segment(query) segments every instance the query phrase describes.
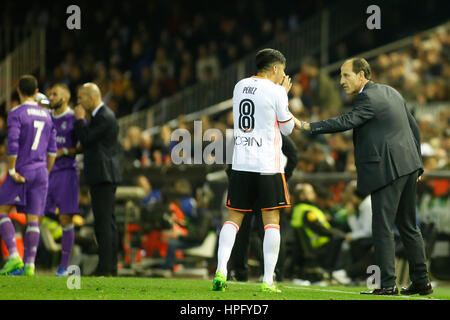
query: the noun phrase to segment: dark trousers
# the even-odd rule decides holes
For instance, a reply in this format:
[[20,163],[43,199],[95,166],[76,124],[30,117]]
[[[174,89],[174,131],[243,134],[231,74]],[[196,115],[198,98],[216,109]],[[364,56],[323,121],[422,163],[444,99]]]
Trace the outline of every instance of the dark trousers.
[[395,247],[393,227],[394,223],[397,227],[404,246],[409,266],[410,278],[412,282],[418,285],[422,285],[429,282],[426,264],[426,260],[424,248],[424,242],[420,231],[416,223],[416,194],[418,171],[399,178],[388,185],[376,191],[371,194],[372,210],[373,214],[372,223],[372,227],[376,264],[380,267],[381,273],[381,288],[393,287],[396,283],[395,270]]
[[344,239],[340,237],[331,237],[330,241],[323,246],[317,250],[317,261],[320,267],[322,267],[325,271],[330,272],[334,271],[336,268],[336,263],[339,257]]
[[[264,236],[264,226],[262,220],[262,215],[260,211],[254,214],[245,214],[238,233],[237,234],[230,258],[231,268],[234,272],[237,281],[248,281],[248,256],[250,244],[250,239],[252,234],[256,236],[260,244]],[[255,248],[254,252],[256,259],[263,263],[263,257],[262,248]],[[262,267],[260,271],[264,271]]]
[[104,184],[90,185],[90,191],[92,208],[94,216],[94,228],[98,246],[99,264],[98,262],[97,272],[108,272],[117,273],[117,257],[119,241],[118,230],[114,213],[115,207],[115,199],[116,185],[109,183],[102,183]]

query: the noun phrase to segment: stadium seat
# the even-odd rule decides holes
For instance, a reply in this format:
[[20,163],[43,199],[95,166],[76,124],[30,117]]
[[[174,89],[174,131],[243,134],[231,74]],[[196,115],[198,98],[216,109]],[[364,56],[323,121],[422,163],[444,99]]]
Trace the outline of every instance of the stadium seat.
[[199,246],[183,250],[183,252],[186,256],[190,256],[202,258],[213,258],[215,253],[217,239],[217,235],[216,232],[209,232],[209,233],[206,237],[201,245]]
[[45,225],[46,224],[41,224],[40,227],[40,235],[44,244],[44,245],[48,251],[57,253],[57,252],[61,251],[61,244],[56,243],[50,231]]
[[173,275],[175,277],[184,277],[199,278],[208,279],[209,275],[208,269],[209,265],[208,260],[214,258],[215,254],[216,246],[218,237],[216,232],[210,231],[200,246],[182,250],[184,257],[181,262],[182,263]]

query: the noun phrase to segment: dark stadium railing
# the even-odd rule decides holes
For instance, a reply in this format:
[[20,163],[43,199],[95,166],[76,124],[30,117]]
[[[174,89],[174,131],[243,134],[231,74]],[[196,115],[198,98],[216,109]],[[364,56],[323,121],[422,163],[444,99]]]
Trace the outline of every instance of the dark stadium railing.
[[6,102],[7,109],[9,109],[11,104],[11,95],[15,89],[16,86],[21,75],[35,72],[35,71],[39,70],[41,76],[45,75],[45,29],[35,28],[30,35],[14,48],[0,63],[0,105]]

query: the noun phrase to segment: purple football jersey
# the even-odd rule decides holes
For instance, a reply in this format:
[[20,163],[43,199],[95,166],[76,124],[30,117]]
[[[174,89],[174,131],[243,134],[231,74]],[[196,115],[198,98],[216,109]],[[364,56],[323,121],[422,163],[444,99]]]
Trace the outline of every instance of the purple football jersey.
[[42,167],[46,167],[47,163],[46,159],[48,154],[55,154],[57,150],[56,141],[56,132],[49,112],[45,109],[32,102],[28,102],[12,109],[9,114],[7,122],[8,128],[8,138],[7,155],[17,155],[16,166],[16,170],[20,173],[26,170],[32,170]]
[[[69,108],[64,113],[57,116],[52,115],[53,121],[54,126],[56,130],[56,135],[57,149],[67,148],[67,149],[76,147],[78,142],[74,129],[74,123],[76,120],[75,116],[74,111]],[[52,171],[55,171],[68,168],[77,168],[77,163],[74,156],[63,156],[58,158],[57,158],[53,167]]]

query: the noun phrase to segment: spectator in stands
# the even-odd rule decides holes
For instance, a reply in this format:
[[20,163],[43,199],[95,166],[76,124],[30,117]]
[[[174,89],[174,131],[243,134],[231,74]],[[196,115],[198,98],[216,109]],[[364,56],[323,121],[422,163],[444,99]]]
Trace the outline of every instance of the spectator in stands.
[[3,145],[5,143],[7,135],[7,128],[5,118],[2,116],[0,116],[0,145]]
[[331,172],[335,171],[334,166],[334,160],[327,153],[324,146],[318,143],[314,143],[309,146],[307,150],[309,158],[312,163],[314,167],[313,172]]
[[173,63],[168,56],[165,48],[161,47],[159,47],[156,51],[155,59],[153,63],[151,64],[152,74],[155,79],[158,79],[163,69],[166,71],[169,76],[173,76],[175,72]]
[[307,172],[313,172],[314,168],[314,166],[309,157],[310,156],[308,156],[304,154],[300,154],[299,159],[297,166],[297,169],[303,172],[309,173]]
[[311,111],[322,115],[322,117],[334,116],[341,113],[342,103],[336,84],[333,81],[326,73],[320,71],[318,61],[312,57],[305,57],[301,63],[301,71],[298,75],[299,80],[301,85],[304,90],[304,94],[312,101],[312,107]]
[[199,246],[206,237],[212,226],[212,215],[206,210],[208,203],[202,202],[202,209],[198,208],[196,200],[192,196],[192,190],[189,181],[185,179],[180,179],[175,184],[175,190],[179,195],[178,203],[183,212],[187,229],[187,234],[173,230],[164,233],[168,240],[168,245],[167,254],[162,269],[165,270],[173,271],[176,260],[176,251],[179,249],[184,249]]
[[136,104],[136,94],[134,89],[131,85],[125,89],[125,90],[123,95],[118,102],[118,109],[116,113],[117,117],[121,117],[131,113],[134,109]]
[[302,257],[300,257],[300,261],[312,256],[315,257],[314,262],[329,272],[333,271],[339,254],[342,242],[345,238],[345,233],[338,229],[332,227],[325,213],[316,205],[317,201],[317,196],[313,186],[309,184],[300,184],[296,186],[296,203],[292,212],[291,225],[294,229],[295,234],[302,250]]
[[139,153],[140,153],[139,157],[141,164],[143,168],[149,167],[154,161],[152,153],[153,149],[152,151],[152,139],[151,135],[147,132],[143,131],[140,136],[139,147]]
[[209,50],[206,45],[200,45],[198,49],[198,58],[196,62],[196,69],[197,79],[201,82],[206,82],[218,76],[220,69],[220,63],[216,55],[216,44],[211,42]]
[[[136,90],[136,98],[141,97],[145,97],[150,86],[153,80],[153,77],[151,69],[149,66],[148,66],[141,68],[141,73],[139,82],[133,84]],[[143,109],[141,108],[137,108],[136,110]]]
[[298,116],[302,111],[303,113],[306,109],[310,110],[312,108],[311,107],[307,101],[307,98],[303,96],[303,89],[301,83],[297,81],[294,81],[290,92],[291,97],[289,100],[289,108],[291,112],[294,116]]
[[330,136],[328,141],[330,148],[332,157],[334,161],[334,167],[337,172],[344,172],[346,168],[347,158],[351,150],[347,141],[343,134],[336,134]]
[[136,182],[137,186],[143,188],[146,194],[147,194],[145,198],[142,200],[143,204],[148,205],[152,205],[157,202],[161,201],[162,199],[161,191],[156,189],[153,189],[151,184],[148,178],[144,175],[139,175],[136,180]]
[[162,66],[161,68],[160,66],[160,72],[158,77],[157,80],[160,84],[163,97],[167,97],[172,95],[176,92],[177,88],[177,84],[176,81],[172,75],[170,75],[166,66]]
[[194,77],[191,64],[190,62],[183,65],[180,70],[179,82],[179,86],[180,88],[184,88],[194,83]]
[[150,64],[149,56],[144,53],[144,49],[142,44],[139,39],[135,39],[132,43],[131,48],[131,55],[129,63],[130,63],[131,80],[134,82],[140,82],[142,73],[141,75],[142,70]]
[[441,140],[441,147],[445,154],[445,161],[441,167],[448,170],[450,163],[449,159],[450,157],[450,127],[444,131],[444,132],[443,136]]
[[140,143],[141,129],[136,126],[132,126],[128,128],[126,137],[125,137],[122,145],[123,149],[123,155],[127,161],[134,162],[137,160],[140,161]]
[[166,165],[171,163],[171,154],[172,148],[176,145],[176,141],[171,141],[171,136],[172,132],[170,128],[167,124],[161,126],[159,134],[155,140],[154,145],[154,151],[153,153],[154,161],[157,166]]
[[108,99],[111,92],[111,86],[112,88],[111,80],[109,77],[107,69],[103,63],[97,63],[96,70],[96,74],[95,83],[97,83],[101,91],[102,95],[105,99]]
[[332,272],[332,277],[340,283],[345,285],[350,284],[352,280],[363,279],[367,278],[367,266],[375,264],[375,260],[372,236],[372,212],[370,195],[363,200],[355,193],[356,187],[356,181],[353,181],[347,185],[343,195],[344,210],[347,216],[347,222],[351,231],[345,234],[345,240],[350,246],[351,261],[345,268]]

